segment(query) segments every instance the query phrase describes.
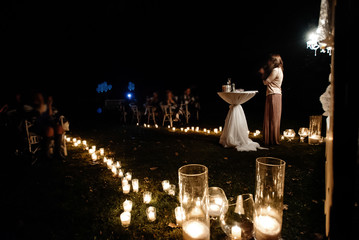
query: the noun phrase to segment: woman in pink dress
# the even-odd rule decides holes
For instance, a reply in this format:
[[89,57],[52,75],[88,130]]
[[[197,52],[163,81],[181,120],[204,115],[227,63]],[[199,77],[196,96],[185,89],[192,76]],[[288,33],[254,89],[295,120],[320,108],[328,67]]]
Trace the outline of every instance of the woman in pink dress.
[[278,145],[280,142],[280,126],[282,107],[282,92],[281,87],[283,79],[283,62],[281,56],[278,54],[271,54],[268,60],[268,65],[264,68],[260,69],[260,73],[262,73],[263,84],[267,86],[266,94],[266,98],[264,118],[264,123],[263,128],[265,145]]

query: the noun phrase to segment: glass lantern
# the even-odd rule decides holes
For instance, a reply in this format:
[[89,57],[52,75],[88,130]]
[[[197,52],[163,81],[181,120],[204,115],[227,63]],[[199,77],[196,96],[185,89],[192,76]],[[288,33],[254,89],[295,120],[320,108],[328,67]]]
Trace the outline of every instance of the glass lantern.
[[228,201],[224,191],[221,188],[217,187],[210,187],[209,190],[209,206],[208,211],[211,218],[215,220],[223,213],[227,211],[228,207]]
[[300,137],[300,142],[304,142],[305,137],[307,137],[309,133],[309,129],[307,128],[302,127],[302,128],[299,129],[298,134]]
[[294,130],[292,129],[286,129],[283,133],[283,135],[288,141],[292,141],[294,138],[296,134]]
[[210,220],[208,212],[208,204],[209,200],[208,191],[208,170],[206,166],[198,164],[191,164],[180,167],[178,171],[179,175],[179,198],[184,217],[182,224],[183,234],[183,240],[210,240]]
[[322,120],[322,116],[320,115],[316,115],[318,116],[310,116],[310,122],[308,142],[311,145],[318,145],[321,141],[321,134]]
[[255,199],[253,220],[255,240],[279,240],[282,226],[283,206],[284,181],[285,177],[285,161],[275,158],[267,157],[256,158],[256,182]]

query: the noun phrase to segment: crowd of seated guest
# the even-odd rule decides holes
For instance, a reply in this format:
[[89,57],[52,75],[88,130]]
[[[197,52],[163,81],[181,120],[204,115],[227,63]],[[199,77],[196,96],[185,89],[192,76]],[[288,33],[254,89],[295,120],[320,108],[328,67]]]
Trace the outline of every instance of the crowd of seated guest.
[[64,130],[60,122],[60,115],[57,109],[53,105],[53,97],[49,95],[45,101],[44,95],[40,92],[34,92],[32,93],[23,95],[18,92],[15,96],[15,101],[8,101],[11,102],[0,106],[0,117],[1,131],[5,133],[4,135],[10,140],[9,145],[18,151],[26,151],[18,148],[26,148],[27,144],[26,141],[28,132],[25,128],[31,126],[31,132],[39,137],[42,151],[41,152],[46,159],[59,158],[64,159],[62,147]]
[[194,119],[198,120],[198,112],[200,108],[198,98],[191,94],[191,88],[186,88],[183,93],[180,97],[174,95],[173,91],[169,90],[166,90],[163,99],[160,99],[158,91],[153,92],[152,96],[147,98],[145,105],[144,103],[145,111],[145,115],[148,114],[147,107],[152,107],[155,112],[156,117],[163,115],[163,106],[169,107],[174,117],[173,120],[175,122],[184,122],[185,114],[197,116],[192,118],[192,122]]

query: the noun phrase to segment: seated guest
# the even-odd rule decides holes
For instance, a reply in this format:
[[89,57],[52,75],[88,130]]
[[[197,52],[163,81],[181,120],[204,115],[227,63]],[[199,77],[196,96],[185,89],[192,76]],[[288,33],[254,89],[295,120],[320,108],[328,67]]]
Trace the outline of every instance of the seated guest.
[[162,105],[168,105],[171,109],[174,114],[175,114],[176,118],[175,117],[174,121],[179,121],[179,107],[177,103],[178,98],[175,96],[171,90],[167,90],[166,92],[165,101],[162,102]]
[[191,113],[193,114],[197,111],[199,110],[199,105],[198,98],[192,95],[191,90],[191,88],[187,88],[184,92],[184,93],[181,97],[181,109],[180,109],[183,114],[185,114],[186,108],[185,110],[185,105],[189,106],[188,107],[189,116]]
[[62,135],[64,131],[62,127],[59,123],[57,116],[58,111],[53,107],[53,97],[49,96],[46,104],[42,93],[34,93],[31,106],[33,110],[28,114],[31,118],[34,125],[35,132],[39,135],[43,137],[43,143],[45,156],[48,158],[52,158],[54,154],[55,156],[60,158],[64,158],[62,151]]

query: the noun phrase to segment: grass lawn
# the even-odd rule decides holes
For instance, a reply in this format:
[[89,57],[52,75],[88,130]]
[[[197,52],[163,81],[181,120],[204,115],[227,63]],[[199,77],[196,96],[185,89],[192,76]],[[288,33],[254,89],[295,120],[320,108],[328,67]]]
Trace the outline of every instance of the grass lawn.
[[[86,139],[90,145],[94,144],[98,147],[104,147],[109,156],[121,161],[124,169],[133,173],[133,178],[138,178],[140,182],[140,193],[122,194],[120,179],[113,176],[103,163],[93,163],[89,154],[81,149],[69,146],[69,157],[63,162],[40,163],[32,167],[26,167],[15,159],[7,162],[8,167],[1,171],[2,192],[7,222],[2,239],[178,239],[182,239],[181,228],[175,228],[169,223],[175,223],[174,209],[178,204],[177,196],[169,196],[162,191],[161,181],[167,179],[178,187],[178,168],[188,163],[198,163],[206,165],[209,170],[209,186],[217,186],[223,188],[228,198],[244,193],[254,193],[255,177],[255,158],[262,156],[271,156],[280,158],[286,161],[285,193],[284,200],[286,207],[284,211],[282,237],[287,240],[304,239],[324,239],[324,181],[325,145],[311,146],[296,139],[292,142],[284,142],[279,146],[255,152],[238,152],[234,149],[224,149],[218,142],[220,136],[197,134],[172,133],[166,129],[153,129],[131,126],[115,126],[110,125],[90,130],[72,132],[71,136]],[[142,204],[142,191],[150,190],[154,196],[151,205],[157,208],[157,221],[148,223],[145,212],[148,205]],[[134,203],[130,228],[125,229],[121,226],[119,216],[123,209],[122,204],[125,199],[131,199]],[[211,221],[211,239],[225,239],[225,235],[216,221]],[[261,137],[252,139],[262,144]]]

